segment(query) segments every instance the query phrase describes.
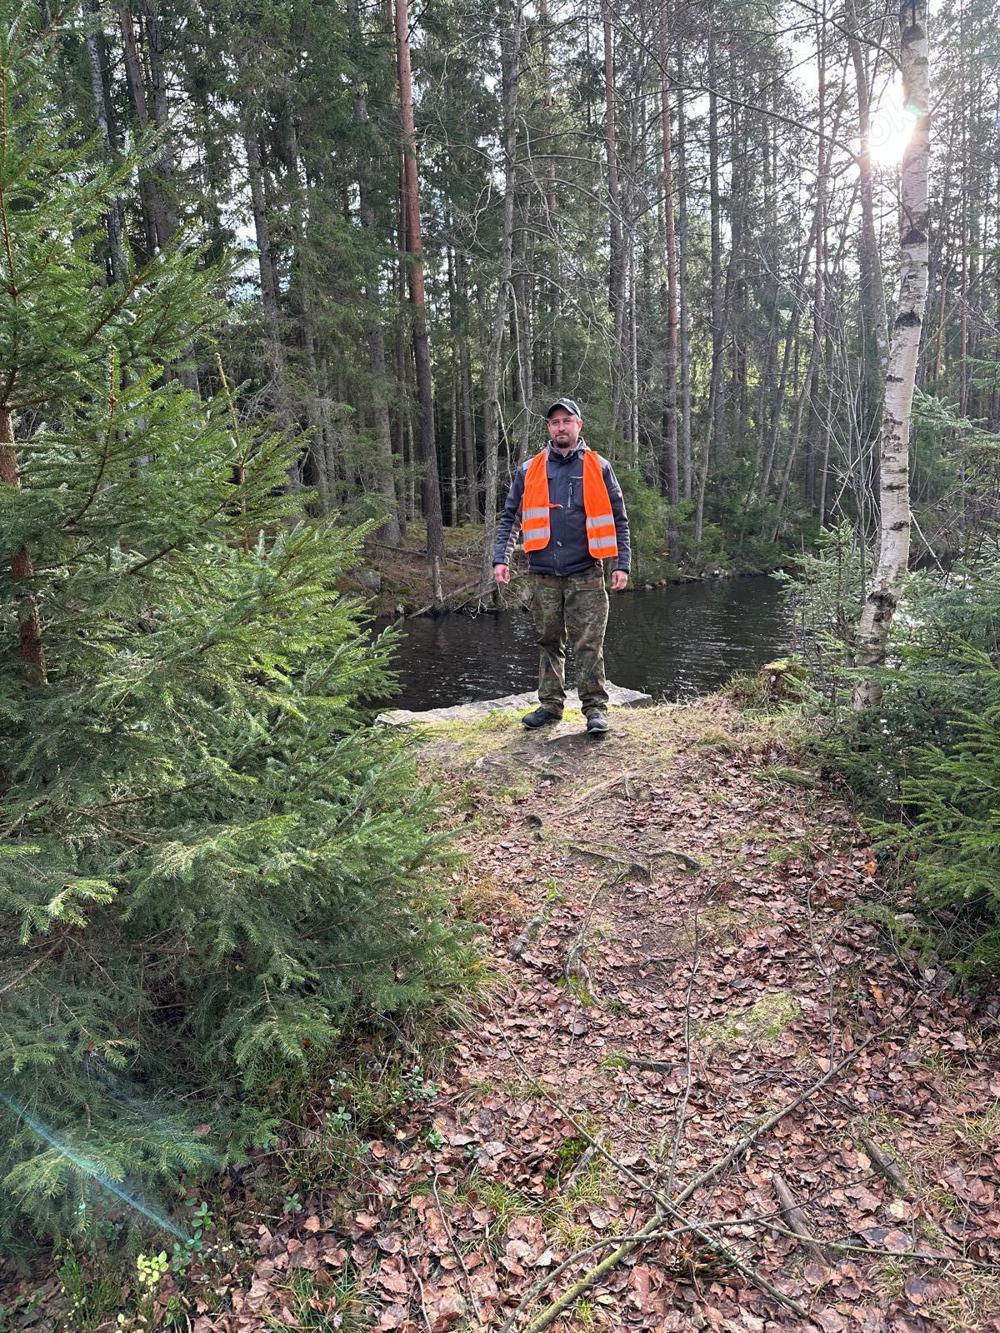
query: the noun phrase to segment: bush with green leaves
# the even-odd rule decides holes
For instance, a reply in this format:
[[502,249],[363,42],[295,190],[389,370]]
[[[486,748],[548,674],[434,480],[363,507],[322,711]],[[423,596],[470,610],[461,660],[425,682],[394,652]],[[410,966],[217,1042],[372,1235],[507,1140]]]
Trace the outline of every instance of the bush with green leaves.
[[404,744],[370,724],[369,700],[387,694],[389,643],[370,638],[360,605],[336,593],[337,578],[356,558],[360,535],[290,522],[285,492],[291,454],[280,438],[244,435],[224,382],[207,401],[184,388],[170,369],[219,313],[200,254],[177,244],[115,283],[105,263],[107,202],[134,161],[106,171],[61,119],[49,93],[52,40],[0,0],[0,585],[0,1211],[0,1239],[82,1231],[112,1212],[157,1217],[173,1187],[271,1132],[273,1089],[287,1071],[317,1060],[355,1028],[394,1022],[455,992],[469,954],[447,908],[436,871],[442,854],[430,803]]

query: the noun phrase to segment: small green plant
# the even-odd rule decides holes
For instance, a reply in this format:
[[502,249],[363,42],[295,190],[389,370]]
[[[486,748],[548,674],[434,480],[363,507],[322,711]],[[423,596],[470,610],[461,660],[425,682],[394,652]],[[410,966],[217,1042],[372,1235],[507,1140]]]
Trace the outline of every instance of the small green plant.
[[556,1178],[561,1179],[574,1168],[589,1146],[589,1140],[582,1135],[576,1135],[564,1140],[557,1151],[556,1156],[557,1165]]
[[137,1256],[136,1263],[138,1280],[140,1287],[147,1291],[156,1289],[169,1267],[168,1257],[165,1251],[161,1251],[157,1254],[149,1256],[142,1254]]
[[153,1324],[158,1291],[160,1285],[170,1266],[166,1251],[161,1251],[154,1255],[138,1254],[136,1261],[137,1276],[138,1322],[141,1327],[151,1328]]
[[213,1218],[208,1205],[204,1200],[200,1201],[190,1196],[185,1202],[186,1206],[194,1209],[189,1221],[191,1229],[190,1235],[184,1240],[175,1242],[171,1253],[170,1266],[172,1272],[179,1275],[187,1271],[195,1255],[202,1253],[204,1249],[204,1234],[213,1226]]
[[85,1265],[71,1243],[64,1251],[57,1269],[57,1276],[66,1314],[65,1333],[96,1333],[120,1305],[122,1298],[122,1284],[117,1275],[96,1262]]

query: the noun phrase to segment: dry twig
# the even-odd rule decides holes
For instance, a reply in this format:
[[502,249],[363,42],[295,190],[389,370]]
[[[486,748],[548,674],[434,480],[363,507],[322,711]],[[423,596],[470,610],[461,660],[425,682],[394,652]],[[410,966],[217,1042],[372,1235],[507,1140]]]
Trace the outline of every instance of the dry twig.
[[779,1173],[775,1172],[772,1175],[772,1184],[786,1223],[793,1234],[798,1237],[804,1248],[822,1263],[826,1263],[826,1255],[821,1245],[812,1238],[807,1220],[795,1200],[787,1184]]
[[893,1187],[904,1194],[907,1188],[904,1178],[894,1160],[879,1147],[870,1137],[860,1135],[860,1141],[873,1166]]
[[[690,1223],[679,1210],[681,1204],[745,1153],[761,1136],[817,1093],[876,1041],[883,1037],[911,1011],[917,1002],[916,997],[901,1013],[867,1038],[793,1099],[766,1118],[731,1149],[686,1186],[675,1200],[671,1200],[618,1160],[583,1127],[576,1118],[540,1084],[540,1091],[613,1167],[654,1198],[656,1205],[654,1214],[647,1224],[573,1284],[563,1295],[552,1302],[524,1328],[523,1333],[539,1333],[575,1303],[584,1292],[659,1229],[664,1216],[676,1218],[733,1267],[770,1296],[805,1320],[808,1314],[800,1305],[775,1287],[754,1268],[739,1257],[712,1232],[713,1222]],[[523,1063],[508,1042],[504,1042],[512,1059],[524,1070]],[[509,1320],[505,1329],[514,1327]]]
[[452,1251],[458,1262],[465,1278],[466,1288],[469,1301],[475,1314],[478,1326],[483,1324],[482,1312],[472,1286],[471,1278],[463,1255],[456,1243],[449,1223],[441,1202],[437,1186],[437,1172],[435,1171],[432,1180],[432,1189],[437,1209],[449,1241]]
[[551,897],[547,897],[539,910],[526,924],[510,949],[509,956],[512,960],[517,960],[521,957],[525,950],[546,923],[554,907],[554,903]]
[[685,1068],[686,1075],[684,1092],[676,1115],[674,1135],[667,1175],[666,1194],[669,1198],[672,1194],[676,1165],[684,1130],[685,1119],[693,1081],[691,1030],[691,1013],[694,983],[698,971],[700,959],[700,923],[698,909],[696,905],[693,926],[693,945],[685,1004],[684,1022]]
[[886,1035],[908,1015],[921,997],[915,997],[898,1016],[873,1033],[805,1089],[793,1100],[767,1117],[733,1146],[726,1154],[689,1183],[674,1202],[680,1205],[699,1189],[717,1176],[741,1156],[765,1133],[824,1087],[874,1043]]

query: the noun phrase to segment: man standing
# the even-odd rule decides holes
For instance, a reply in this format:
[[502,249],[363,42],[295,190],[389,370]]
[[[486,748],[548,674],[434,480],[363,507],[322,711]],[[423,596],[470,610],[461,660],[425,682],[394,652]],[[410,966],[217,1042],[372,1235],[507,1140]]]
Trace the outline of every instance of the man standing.
[[499,523],[494,554],[494,574],[498,586],[510,581],[509,560],[519,522],[528,561],[532,609],[540,649],[538,707],[521,719],[532,730],[561,719],[565,701],[565,661],[567,641],[572,645],[577,675],[577,684],[588,733],[598,735],[609,731],[606,713],[609,703],[604,672],[603,645],[609,606],[602,561],[607,557],[615,560],[610,589],[621,592],[626,587],[630,565],[629,526],[621,490],[610,464],[587,446],[581,435],[583,421],[576,402],[560,398],[547,411],[549,445],[517,469]]

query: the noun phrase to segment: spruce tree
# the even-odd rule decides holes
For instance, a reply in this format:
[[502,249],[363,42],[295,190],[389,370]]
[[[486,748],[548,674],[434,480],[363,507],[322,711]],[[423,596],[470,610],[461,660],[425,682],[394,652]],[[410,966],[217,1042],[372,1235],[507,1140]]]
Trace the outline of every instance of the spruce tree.
[[0,1134],[0,1240],[29,1219],[37,1233],[67,1233],[131,1199],[169,1198],[170,1187],[268,1131],[267,1088],[286,1070],[322,1055],[349,1028],[432,1001],[455,977],[463,949],[433,886],[438,844],[405,748],[367,725],[366,701],[387,691],[387,644],[370,640],[359,605],[335,592],[337,575],[356,558],[357,539],[291,520],[283,488],[291,459],[279,436],[245,435],[223,376],[216,397],[204,402],[167,372],[221,314],[202,255],[178,240],[117,282],[106,259],[108,204],[136,174],[137,159],[103,167],[53,98],[55,43],[30,5],[19,10],[0,0],[0,782]]

